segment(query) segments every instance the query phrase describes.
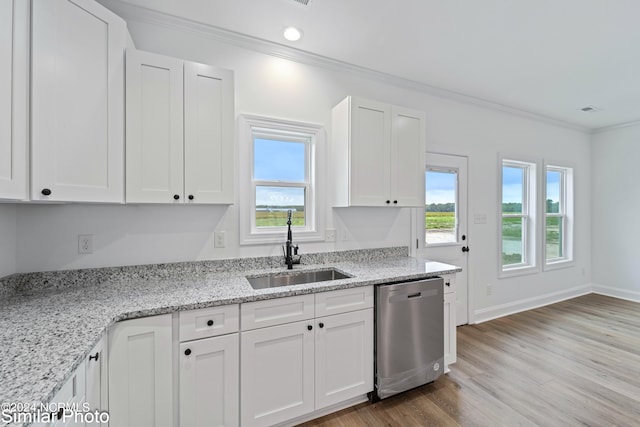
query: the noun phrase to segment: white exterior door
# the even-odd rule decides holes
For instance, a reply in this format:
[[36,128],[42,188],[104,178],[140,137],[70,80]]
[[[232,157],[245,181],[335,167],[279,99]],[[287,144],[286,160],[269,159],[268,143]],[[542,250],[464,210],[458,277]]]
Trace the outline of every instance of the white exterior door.
[[127,108],[126,139],[126,190],[127,202],[138,203],[181,203],[183,196],[183,158],[184,154],[183,121],[183,60],[136,50],[127,50],[126,76],[127,80],[126,102]]
[[251,426],[270,426],[312,412],[314,407],[314,320],[308,320],[244,332],[241,333],[241,425],[246,427]]
[[316,391],[315,395],[316,410],[365,394],[373,390],[373,309],[366,309],[347,313],[319,318],[315,322],[316,327],[315,370]]
[[92,202],[124,202],[124,52],[126,44],[126,26],[123,20],[93,0],[34,0],[32,11],[32,77],[31,108],[32,200],[46,200]]
[[469,323],[468,272],[469,237],[467,233],[467,157],[427,152],[426,157],[426,197],[425,201],[426,209],[414,209],[414,222],[413,243],[412,247],[417,255],[433,260],[455,265],[461,267],[463,271],[456,274],[455,285],[455,290],[457,302],[455,315],[458,325]]
[[171,315],[167,314],[117,322],[109,332],[108,350],[109,354],[109,403],[110,425],[120,427],[169,427],[173,425],[173,394],[172,319]]
[[234,117],[233,72],[202,64],[184,62],[184,160],[185,164],[184,181],[185,203],[233,203],[233,153]]
[[239,426],[239,406],[239,338],[238,333],[180,343],[180,426],[201,427],[226,426],[230,427]]

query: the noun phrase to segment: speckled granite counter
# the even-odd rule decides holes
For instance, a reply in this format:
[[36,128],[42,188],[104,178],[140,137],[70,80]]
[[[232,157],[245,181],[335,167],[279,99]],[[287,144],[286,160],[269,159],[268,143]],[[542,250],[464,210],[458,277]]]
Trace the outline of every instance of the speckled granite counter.
[[199,308],[326,291],[345,288],[424,278],[461,271],[459,267],[407,257],[407,248],[387,248],[379,250],[347,251],[304,256],[304,265],[294,266],[299,270],[310,270],[332,266],[353,276],[348,279],[258,290],[252,288],[244,276],[285,271],[280,257],[253,258],[146,266],[98,269],[16,275],[0,281],[0,402],[45,403],[51,399],[111,324],[121,320]]

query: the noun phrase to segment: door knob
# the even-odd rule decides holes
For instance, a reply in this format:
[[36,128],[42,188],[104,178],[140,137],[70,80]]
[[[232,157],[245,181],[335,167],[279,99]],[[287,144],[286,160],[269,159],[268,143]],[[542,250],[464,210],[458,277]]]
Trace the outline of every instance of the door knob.
[[470,251],[469,247],[467,246],[463,246],[462,248],[462,252],[466,252],[465,253]]

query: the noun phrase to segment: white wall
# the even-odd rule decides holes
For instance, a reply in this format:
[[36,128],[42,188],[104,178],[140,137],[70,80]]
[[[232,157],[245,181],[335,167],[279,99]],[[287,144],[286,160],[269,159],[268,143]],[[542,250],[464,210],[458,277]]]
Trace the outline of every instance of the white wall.
[[639,271],[640,251],[637,241],[640,234],[640,192],[637,187],[640,180],[640,169],[637,164],[640,157],[640,125],[611,130],[594,135],[592,149],[592,259],[592,278],[595,290],[599,292],[640,301],[640,275]]
[[16,272],[16,238],[17,234],[16,230],[17,226],[16,217],[16,209],[14,205],[8,204],[0,204],[0,278],[4,276],[12,274]]
[[[262,115],[324,124],[330,136],[330,109],[347,95],[358,95],[426,111],[427,115],[427,146],[429,150],[469,156],[469,214],[482,213],[487,214],[487,225],[470,224],[469,235],[472,251],[469,264],[470,282],[477,310],[505,309],[522,300],[535,301],[554,292],[563,292],[589,282],[590,234],[589,193],[590,155],[589,136],[583,133],[508,114],[451,101],[364,78],[358,74],[297,63],[228,45],[203,36],[137,23],[129,23],[129,29],[138,48],[235,70],[236,112]],[[237,206],[243,203],[239,201],[233,207],[155,206],[86,206],[78,205],[44,206],[23,205],[18,207],[18,231],[17,270],[21,272],[73,268],[218,258],[222,257],[279,254],[281,250],[277,245],[262,247],[242,247],[238,245]],[[576,266],[568,269],[505,280],[497,280],[497,158],[500,151],[540,158],[548,157],[558,161],[570,161],[576,165],[576,210],[579,214],[576,225]],[[326,207],[327,227],[337,227],[338,242],[301,245],[301,252],[324,251],[337,249],[408,245],[410,224],[409,211],[400,209],[368,208],[333,209]],[[96,252],[91,255],[77,255],[77,234],[95,234]],[[213,230],[225,230],[227,237],[227,249],[213,248]],[[493,284],[493,294],[490,298],[483,292],[487,283]]]

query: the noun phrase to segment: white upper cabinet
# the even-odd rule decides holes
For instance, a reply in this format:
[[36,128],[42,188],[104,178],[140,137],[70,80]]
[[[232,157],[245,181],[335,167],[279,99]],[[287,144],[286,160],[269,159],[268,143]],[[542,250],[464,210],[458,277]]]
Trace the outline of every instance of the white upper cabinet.
[[33,0],[32,13],[32,84],[31,149],[32,163],[31,200],[94,202],[124,202],[124,53],[127,37],[126,24],[122,19],[92,0]]
[[411,207],[424,206],[425,113],[356,97],[348,97],[332,109],[332,155],[335,167],[335,206],[384,206]]
[[181,198],[183,191],[183,67],[182,60],[135,50],[127,50],[126,59],[126,109],[127,113],[126,130],[126,202],[169,202],[176,195]]
[[27,184],[28,114],[29,62],[29,2],[22,0],[3,0],[0,4],[0,199],[27,199]]
[[127,170],[127,202],[140,203],[212,203],[233,204],[233,124],[234,120],[233,85],[233,75],[231,71],[137,50],[127,50],[127,142],[126,146]]

